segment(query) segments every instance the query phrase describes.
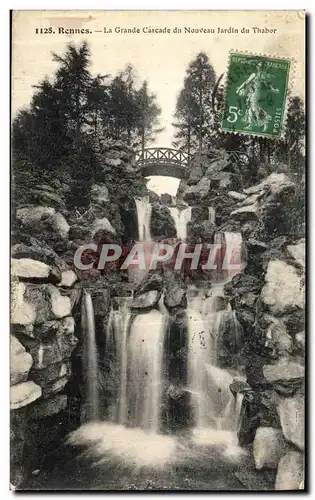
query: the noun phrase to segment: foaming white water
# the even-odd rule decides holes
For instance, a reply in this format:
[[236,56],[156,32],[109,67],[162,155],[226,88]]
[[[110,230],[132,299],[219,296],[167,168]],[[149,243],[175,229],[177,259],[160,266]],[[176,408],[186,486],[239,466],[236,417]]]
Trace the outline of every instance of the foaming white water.
[[92,299],[90,294],[84,290],[83,295],[81,316],[82,320],[82,329],[84,337],[84,359],[86,390],[86,394],[84,408],[85,411],[84,420],[94,420],[98,418],[99,414],[98,374],[98,364],[96,343],[95,336],[95,332],[94,313]]
[[189,223],[191,219],[191,215],[192,207],[188,207],[181,211],[176,207],[170,207],[169,209],[172,217],[175,223],[175,225],[177,233],[177,238],[181,240],[181,241],[185,241],[187,238],[187,227],[188,221]]
[[144,243],[144,241],[148,242],[152,240],[151,236],[150,227],[152,207],[147,196],[140,199],[135,198],[136,207],[137,211],[138,229],[139,241]]
[[172,462],[176,457],[176,439],[172,436],[168,436],[146,432],[142,429],[136,428],[127,428],[123,426],[104,422],[97,423],[85,424],[75,431],[71,433],[68,440],[69,444],[76,446],[86,446],[90,447],[90,452],[101,461],[108,461],[114,457],[122,461],[127,465],[134,468],[145,467],[152,467],[156,468],[163,467],[168,463]]
[[213,428],[207,427],[202,428],[195,428],[192,435],[193,441],[196,446],[203,447],[210,447],[219,448],[221,457],[232,463],[235,462],[237,463],[241,458],[246,456],[247,452],[238,445],[237,437],[234,432],[226,430],[218,430]]

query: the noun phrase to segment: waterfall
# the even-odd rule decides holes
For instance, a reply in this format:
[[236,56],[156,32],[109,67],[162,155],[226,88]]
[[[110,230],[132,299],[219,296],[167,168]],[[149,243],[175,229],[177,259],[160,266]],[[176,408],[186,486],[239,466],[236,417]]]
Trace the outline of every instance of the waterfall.
[[156,309],[146,313],[139,314],[130,322],[131,315],[127,301],[124,299],[117,310],[111,309],[106,336],[106,347],[108,351],[115,353],[115,371],[118,375],[115,398],[116,404],[112,409],[109,416],[110,420],[122,425],[142,428],[154,432],[158,431],[160,426],[160,415],[162,388],[163,366],[163,350],[166,316]]
[[127,298],[123,298],[120,302],[117,309],[111,308],[108,321],[106,333],[106,346],[107,352],[111,353],[114,357],[115,371],[114,375],[115,381],[115,404],[109,413],[110,420],[122,424],[126,423],[127,407],[126,384],[127,386],[127,338],[130,322],[131,315]]
[[218,348],[222,326],[228,319],[232,322],[236,320],[230,307],[223,295],[223,284],[217,284],[211,290],[211,296],[207,297],[203,291],[199,291],[195,297],[188,298],[188,332],[189,340],[188,363],[188,382],[191,393],[195,424],[198,429],[210,427],[219,430],[232,430],[236,431],[238,407],[229,387],[234,378],[229,371],[218,366]]
[[94,313],[92,299],[90,293],[83,291],[82,309],[81,313],[82,315],[82,329],[84,340],[84,370],[86,386],[85,411],[85,420],[97,420],[99,416],[99,405],[98,382],[98,362],[95,333]]
[[133,426],[138,426],[152,432],[157,432],[160,426],[163,373],[163,345],[165,330],[165,318],[158,310],[151,310],[150,312],[137,315],[132,324],[127,348],[128,356],[128,379],[127,383],[128,413],[129,424]]
[[138,227],[138,234],[140,243],[145,241],[148,242],[152,240],[151,235],[150,228],[151,214],[152,210],[152,206],[149,202],[148,197],[144,197],[140,199],[136,198],[135,199],[137,213]]
[[186,241],[187,237],[187,227],[188,221],[189,223],[191,219],[191,215],[192,207],[188,207],[181,211],[176,207],[170,207],[169,209],[172,217],[175,223],[175,225],[177,233],[177,238],[181,240],[182,241]]
[[231,278],[236,274],[242,272],[245,266],[243,260],[243,242],[242,237],[240,233],[228,232],[224,232],[225,240],[225,246],[226,246],[224,262],[226,267],[224,268],[228,270],[228,277]]

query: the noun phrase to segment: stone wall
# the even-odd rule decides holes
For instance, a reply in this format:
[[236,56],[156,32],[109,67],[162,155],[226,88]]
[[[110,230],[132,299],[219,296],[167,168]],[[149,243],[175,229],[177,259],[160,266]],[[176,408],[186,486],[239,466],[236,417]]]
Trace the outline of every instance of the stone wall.
[[272,484],[276,490],[304,488],[304,433],[305,411],[304,389],[305,321],[304,315],[305,299],[304,281],[305,277],[305,238],[294,240],[290,235],[290,205],[295,189],[294,184],[283,174],[273,174],[257,185],[245,190],[241,193],[230,193],[236,202],[228,223],[229,229],[241,232],[247,247],[247,264],[244,274],[235,276],[224,288],[244,332],[244,354],[247,384],[234,384],[231,391],[244,393],[239,434],[240,444],[251,447],[256,469],[262,473],[269,471]]

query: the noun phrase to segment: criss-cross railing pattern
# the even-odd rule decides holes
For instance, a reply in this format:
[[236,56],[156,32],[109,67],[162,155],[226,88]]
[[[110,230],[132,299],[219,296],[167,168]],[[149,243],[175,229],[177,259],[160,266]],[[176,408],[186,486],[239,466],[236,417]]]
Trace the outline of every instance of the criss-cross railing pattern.
[[174,165],[186,167],[188,164],[188,154],[184,152],[177,150],[169,148],[147,148],[143,150],[136,153],[136,159],[137,163],[143,166],[153,164],[165,164]]

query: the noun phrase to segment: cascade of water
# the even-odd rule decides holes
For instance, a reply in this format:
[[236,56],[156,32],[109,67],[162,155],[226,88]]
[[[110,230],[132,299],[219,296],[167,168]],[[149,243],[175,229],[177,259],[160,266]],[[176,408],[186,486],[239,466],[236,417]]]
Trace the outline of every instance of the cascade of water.
[[166,318],[158,310],[151,310],[150,312],[138,315],[133,322],[128,340],[127,353],[128,358],[127,377],[127,393],[128,417],[129,423],[133,426],[138,426],[156,433],[160,426],[162,386],[163,378],[163,348]]
[[194,409],[194,420],[197,428],[211,427],[215,429],[235,430],[239,408],[235,406],[235,401],[229,387],[234,378],[229,371],[218,367],[218,345],[222,326],[226,320],[233,321],[234,316],[229,305],[223,295],[223,283],[214,286],[211,290],[211,296],[207,296],[200,290],[195,297],[189,298],[187,315],[188,319],[189,350],[188,355],[188,382],[192,397],[192,405]]
[[115,361],[116,403],[110,412],[110,420],[123,425],[126,421],[127,408],[126,397],[127,375],[127,338],[131,314],[128,305],[128,299],[124,298],[119,304],[117,309],[111,308],[106,333],[106,343],[107,353],[113,353]]
[[96,343],[95,336],[95,332],[94,313],[92,299],[90,294],[84,290],[83,295],[81,315],[82,319],[82,328],[84,339],[84,366],[86,385],[86,399],[85,406],[86,404],[85,419],[88,420],[97,420],[99,416],[99,404],[98,381],[98,364]]
[[152,240],[151,235],[150,228],[151,214],[152,210],[152,206],[149,202],[148,197],[144,197],[140,199],[135,197],[136,208],[137,212],[138,228],[139,241],[141,242],[145,241],[148,242]]
[[172,217],[175,223],[175,225],[177,233],[177,238],[181,240],[182,241],[186,241],[187,237],[187,227],[188,221],[189,223],[191,219],[191,215],[192,207],[188,207],[181,211],[176,207],[170,207],[169,209]]
[[225,240],[225,247],[226,245],[225,254],[225,259],[224,259],[226,266],[225,268],[228,270],[228,277],[231,279],[234,275],[239,273],[243,271],[244,267],[243,256],[243,242],[242,237],[240,233],[228,232],[224,232]]

